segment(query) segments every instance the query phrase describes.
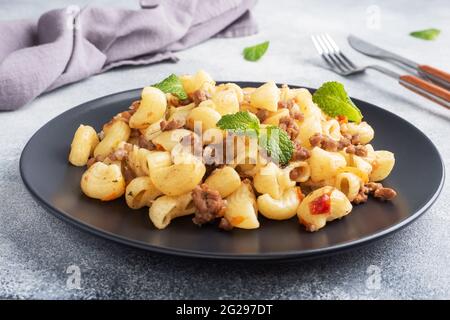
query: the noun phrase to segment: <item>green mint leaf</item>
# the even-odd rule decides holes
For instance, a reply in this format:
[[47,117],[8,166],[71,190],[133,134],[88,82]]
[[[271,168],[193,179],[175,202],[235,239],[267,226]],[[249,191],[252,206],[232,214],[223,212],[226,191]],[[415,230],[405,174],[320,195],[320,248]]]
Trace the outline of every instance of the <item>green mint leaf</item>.
[[288,163],[292,156],[294,148],[293,144],[286,132],[277,126],[268,126],[261,130],[259,119],[254,114],[244,111],[233,114],[223,115],[216,125],[221,129],[240,135],[246,135],[254,138],[258,138],[258,143],[260,147],[266,150],[268,155],[272,158],[272,160],[282,165]]
[[255,138],[257,139],[259,135],[259,128],[258,130],[252,129],[237,129],[231,130],[227,129],[227,132],[231,133],[238,136],[246,136],[251,138]]
[[418,38],[425,40],[432,40],[436,39],[439,35],[440,34],[440,30],[439,29],[431,28],[429,29],[428,29],[412,32],[411,31],[410,36]]
[[243,52],[244,58],[249,61],[258,61],[266,52],[269,46],[269,41],[265,41],[265,42],[253,46],[247,47],[243,50]]
[[165,93],[169,93],[173,94],[179,98],[179,99],[184,100],[188,98],[187,94],[184,89],[180,80],[177,75],[173,74],[171,74],[171,75],[160,82],[151,86],[159,89]]
[[268,155],[276,162],[282,165],[287,164],[291,158],[294,150],[294,146],[292,142],[286,132],[280,128],[276,126],[268,126],[261,132],[261,136],[259,140],[260,146],[266,150]]
[[256,131],[259,135],[259,124],[260,126],[259,120],[256,116],[246,111],[238,112],[234,114],[230,114],[222,116],[220,120],[217,123],[217,125],[220,129],[225,130],[233,131],[239,134],[240,132],[241,134],[245,131]]
[[325,82],[313,95],[313,102],[316,103],[323,112],[332,117],[341,115],[347,117],[349,121],[351,121],[359,123],[363,117],[360,111],[357,107],[352,101],[347,94],[342,84],[338,82]]

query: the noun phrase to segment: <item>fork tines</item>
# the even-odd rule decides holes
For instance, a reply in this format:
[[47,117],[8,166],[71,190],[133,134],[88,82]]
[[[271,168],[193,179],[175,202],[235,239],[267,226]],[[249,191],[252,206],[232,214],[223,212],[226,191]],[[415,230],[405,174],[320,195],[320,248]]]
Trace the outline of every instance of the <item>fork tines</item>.
[[357,68],[341,51],[336,43],[329,34],[325,33],[326,34],[312,35],[311,38],[313,43],[316,49],[321,56],[330,67],[335,71],[343,73],[346,73],[353,70]]

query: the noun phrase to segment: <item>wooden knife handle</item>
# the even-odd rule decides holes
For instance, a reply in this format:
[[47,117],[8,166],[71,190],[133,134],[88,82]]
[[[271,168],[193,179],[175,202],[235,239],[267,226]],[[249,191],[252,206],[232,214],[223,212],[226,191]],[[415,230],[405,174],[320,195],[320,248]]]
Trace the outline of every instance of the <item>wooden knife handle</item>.
[[424,80],[412,75],[401,75],[399,81],[399,83],[410,90],[427,98],[447,108],[450,108],[450,91],[447,90],[430,82]]
[[431,75],[446,81],[450,84],[450,73],[448,73],[439,69],[433,67],[428,65],[419,65],[419,69],[424,72]]

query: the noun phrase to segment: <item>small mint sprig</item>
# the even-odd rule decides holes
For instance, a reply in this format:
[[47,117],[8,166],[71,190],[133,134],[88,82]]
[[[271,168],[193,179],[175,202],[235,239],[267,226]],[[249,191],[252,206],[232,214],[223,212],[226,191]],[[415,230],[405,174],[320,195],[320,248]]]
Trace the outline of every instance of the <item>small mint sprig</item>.
[[188,96],[183,87],[181,81],[177,75],[173,74],[172,74],[160,82],[153,85],[152,86],[159,89],[165,93],[169,93],[173,94],[181,100],[184,100],[188,98]]
[[322,111],[326,114],[332,117],[339,116],[346,116],[348,120],[359,123],[363,117],[360,111],[350,98],[344,88],[343,84],[334,81],[332,82],[326,82],[312,95],[313,102],[317,104]]
[[440,30],[439,29],[431,28],[429,29],[422,30],[418,31],[415,31],[410,33],[410,36],[424,40],[434,40],[439,36],[440,32]]
[[243,53],[245,59],[249,61],[258,61],[266,52],[269,46],[269,41],[265,41],[265,42],[252,46],[244,48]]
[[293,144],[289,137],[285,131],[276,126],[270,126],[263,128],[260,127],[259,119],[254,115],[246,111],[238,112],[234,114],[225,115],[217,122],[217,126],[221,129],[237,134],[258,138],[258,145],[262,148],[267,151],[267,155],[271,157],[273,161],[277,162],[283,165],[287,164],[292,156],[294,148]]

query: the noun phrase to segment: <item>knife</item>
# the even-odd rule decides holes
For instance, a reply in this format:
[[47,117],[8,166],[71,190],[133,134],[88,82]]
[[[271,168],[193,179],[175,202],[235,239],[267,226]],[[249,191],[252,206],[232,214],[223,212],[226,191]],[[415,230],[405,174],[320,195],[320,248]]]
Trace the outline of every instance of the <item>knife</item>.
[[427,65],[420,64],[409,59],[403,57],[399,55],[388,51],[367,42],[353,35],[348,35],[348,41],[351,47],[356,50],[366,55],[377,58],[384,59],[392,60],[396,61],[416,70],[427,78],[433,82],[447,89],[450,89],[450,74],[446,72],[431,66]]

